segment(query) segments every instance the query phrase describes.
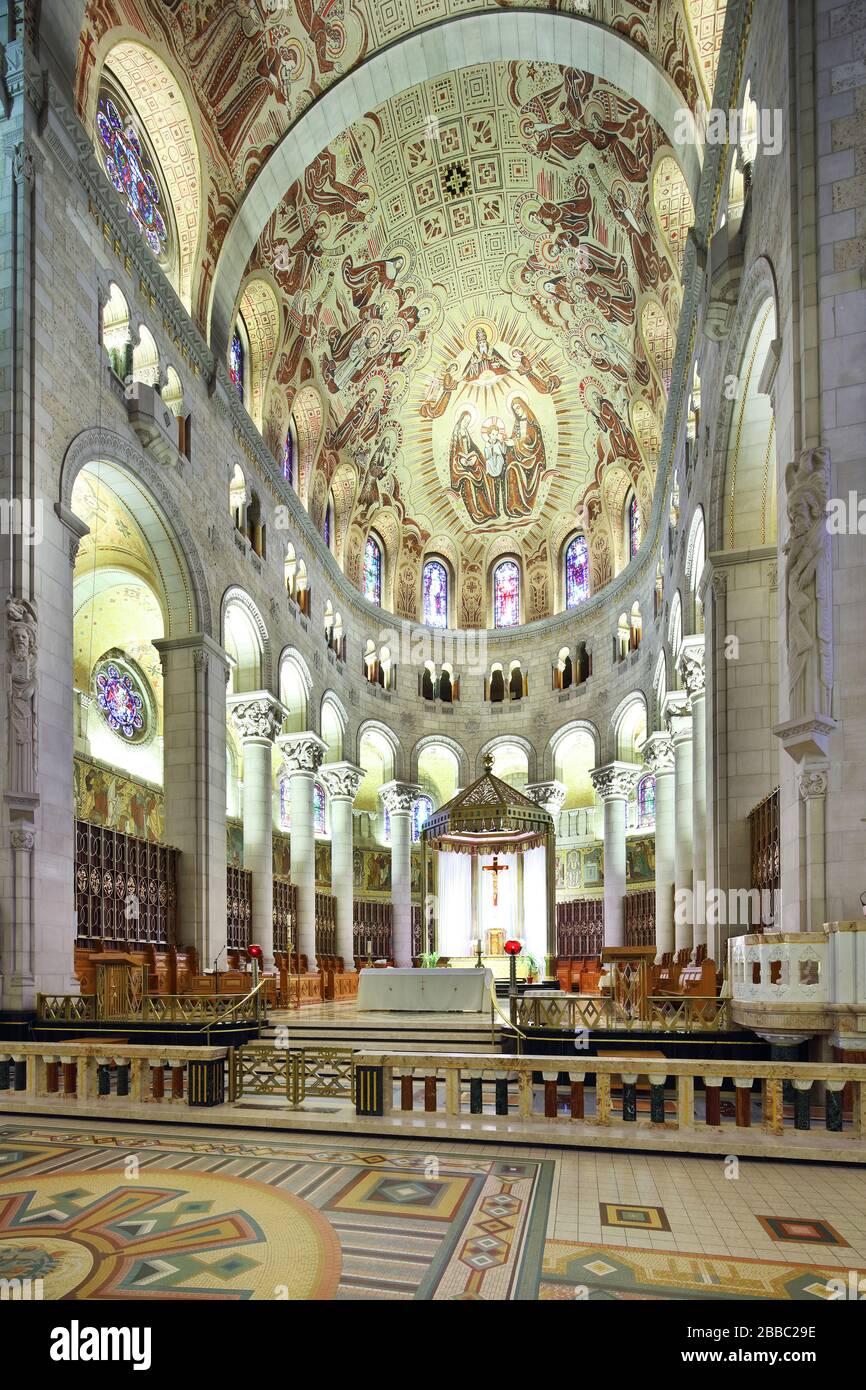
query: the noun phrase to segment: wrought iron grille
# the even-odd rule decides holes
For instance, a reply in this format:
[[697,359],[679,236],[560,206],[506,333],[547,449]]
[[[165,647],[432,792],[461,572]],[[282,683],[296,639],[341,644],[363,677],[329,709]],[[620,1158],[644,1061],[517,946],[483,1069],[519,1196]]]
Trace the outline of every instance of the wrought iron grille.
[[252,871],[230,866],[227,869],[227,944],[230,949],[246,949],[250,943],[251,937],[252,903]]
[[629,946],[655,946],[655,890],[642,890],[625,896],[624,909],[625,944]]
[[[779,789],[777,788],[753,808],[748,817],[750,837],[751,871],[751,886],[760,892],[762,899],[762,904],[778,891],[780,886],[780,828]],[[762,914],[758,913],[758,919],[751,922],[752,931],[761,931],[763,927]]]
[[287,953],[289,940],[293,942],[293,948],[297,951],[297,934],[296,930],[297,912],[297,888],[286,879],[275,877],[273,881],[273,934],[274,950]]
[[604,924],[604,899],[575,899],[556,903],[557,940],[557,954],[570,957],[591,956],[600,956],[603,944]]
[[75,867],[76,937],[79,944],[88,945],[98,941],[107,947],[123,948],[149,944],[166,947],[174,944],[176,936],[178,851],[172,847],[156,844],[78,819],[75,829]]
[[392,905],[386,902],[376,901],[361,901],[356,899],[353,908],[353,923],[354,951],[356,958],[366,959],[368,952],[368,942],[373,959],[390,959],[392,955],[392,928],[393,920]]

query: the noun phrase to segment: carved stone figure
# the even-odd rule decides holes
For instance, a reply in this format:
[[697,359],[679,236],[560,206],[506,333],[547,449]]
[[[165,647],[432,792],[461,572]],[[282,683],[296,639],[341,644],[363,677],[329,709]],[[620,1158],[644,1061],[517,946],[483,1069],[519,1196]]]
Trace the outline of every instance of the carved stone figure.
[[830,539],[826,523],[826,509],[829,485],[829,451],[822,448],[804,450],[796,462],[789,464],[786,470],[786,507],[789,524],[789,537],[784,546],[788,663],[789,719],[831,714],[831,696],[833,679]]
[[10,595],[6,603],[8,643],[11,655],[11,672],[9,706],[10,722],[10,791],[20,793],[31,794],[35,792],[38,766],[37,717],[36,709],[37,619],[34,607],[26,600]]

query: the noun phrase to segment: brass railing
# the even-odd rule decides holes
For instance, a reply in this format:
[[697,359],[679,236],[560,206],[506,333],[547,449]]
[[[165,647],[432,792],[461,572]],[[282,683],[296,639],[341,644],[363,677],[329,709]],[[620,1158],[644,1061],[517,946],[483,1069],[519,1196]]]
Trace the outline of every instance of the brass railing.
[[[207,1026],[227,1021],[229,1017],[234,1017],[240,1022],[255,1022],[257,1018],[257,990],[236,1001],[230,996],[166,995],[143,995],[140,1012],[131,1012],[122,1018],[112,1016],[111,1023],[134,1022],[165,1023],[200,1023]],[[95,995],[41,995],[37,995],[37,1018],[39,1022],[83,1022],[98,1021]]]
[[586,995],[542,995],[528,991],[518,1000],[517,1023],[521,1028],[545,1028],[566,1031],[589,1030],[614,1030],[676,1032],[721,1032],[730,1028],[729,1001],[715,996],[647,996],[640,1016],[633,1016],[610,996]]
[[60,1022],[64,1023],[94,1021],[96,997],[85,995],[59,995],[37,994],[37,1017],[40,1022]]
[[231,1050],[229,1057],[229,1099],[238,1099],[245,1095],[282,1097],[295,1108],[308,1096],[354,1101],[353,1053],[351,1049],[320,1048],[312,1049],[281,1049],[254,1044]]

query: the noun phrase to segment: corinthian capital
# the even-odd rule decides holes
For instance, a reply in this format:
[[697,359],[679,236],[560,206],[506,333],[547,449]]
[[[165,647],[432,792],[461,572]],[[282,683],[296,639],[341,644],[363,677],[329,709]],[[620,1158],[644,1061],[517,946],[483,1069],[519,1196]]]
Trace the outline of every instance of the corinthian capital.
[[385,810],[392,816],[396,814],[411,813],[415,801],[422,793],[422,789],[419,785],[393,780],[382,786],[379,791]]
[[363,780],[365,771],[349,762],[345,761],[321,767],[320,778],[331,800],[346,800],[353,802]]
[[679,660],[679,664],[682,680],[690,699],[703,694],[705,686],[705,642],[702,633],[684,638]]
[[672,771],[674,767],[674,754],[673,741],[669,733],[661,731],[649,736],[642,749],[645,765],[656,776]]
[[595,792],[601,800],[616,799],[627,800],[635,788],[642,770],[641,766],[630,763],[615,761],[606,765],[591,770],[590,775]]
[[556,780],[552,780],[528,785],[524,789],[525,795],[537,805],[546,811],[555,818],[559,813],[563,805],[567,790],[564,784]]
[[277,742],[283,756],[284,765],[288,773],[315,773],[319,771],[328,745],[315,734],[309,731],[279,736]]
[[274,741],[282,725],[286,712],[282,704],[266,691],[233,697],[230,703],[231,720],[243,741],[256,739]]
[[823,798],[826,794],[828,782],[827,770],[808,768],[798,775],[798,788],[800,796],[804,801],[819,798]]
[[672,691],[666,695],[663,706],[663,719],[675,745],[684,738],[692,738],[692,714],[690,702],[686,693],[681,691]]

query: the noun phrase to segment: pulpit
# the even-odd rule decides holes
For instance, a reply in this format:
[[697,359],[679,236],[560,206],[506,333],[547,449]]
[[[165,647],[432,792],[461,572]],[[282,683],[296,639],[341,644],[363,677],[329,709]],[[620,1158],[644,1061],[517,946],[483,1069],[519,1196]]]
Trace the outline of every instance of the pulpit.
[[655,946],[624,946],[620,947],[604,947],[602,953],[602,962],[610,968],[612,980],[610,994],[618,1011],[630,1019],[643,1020],[647,1018],[646,999],[649,993],[650,968],[657,952]]
[[96,1017],[98,1021],[113,1022],[129,1021],[141,1015],[144,998],[147,992],[147,966],[131,955],[111,952],[92,956],[91,963],[96,973]]

